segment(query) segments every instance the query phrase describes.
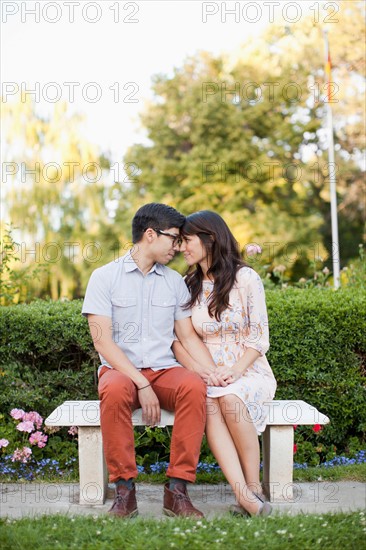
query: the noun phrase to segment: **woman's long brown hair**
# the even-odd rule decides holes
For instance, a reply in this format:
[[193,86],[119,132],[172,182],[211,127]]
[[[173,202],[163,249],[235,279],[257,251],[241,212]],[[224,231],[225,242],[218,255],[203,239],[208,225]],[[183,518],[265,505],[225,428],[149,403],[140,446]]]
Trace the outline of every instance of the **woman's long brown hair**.
[[[230,306],[229,295],[231,290],[235,283],[237,270],[247,265],[241,258],[238,244],[224,220],[214,212],[205,210],[194,213],[188,216],[181,230],[182,237],[193,235],[198,235],[211,260],[211,264],[206,275],[212,275],[214,282],[213,290],[209,298],[208,307],[209,315],[219,321],[221,314]],[[198,264],[188,269],[185,280],[192,297],[187,303],[186,308],[193,307],[202,291],[203,276],[202,267]]]

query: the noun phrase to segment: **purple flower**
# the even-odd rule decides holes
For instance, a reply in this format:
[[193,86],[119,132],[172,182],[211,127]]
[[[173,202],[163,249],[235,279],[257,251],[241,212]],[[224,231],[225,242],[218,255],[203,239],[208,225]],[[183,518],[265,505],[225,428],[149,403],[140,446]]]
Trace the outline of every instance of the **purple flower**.
[[0,448],[3,447],[4,447],[8,446],[9,442],[7,439],[3,438],[1,439],[0,440]]

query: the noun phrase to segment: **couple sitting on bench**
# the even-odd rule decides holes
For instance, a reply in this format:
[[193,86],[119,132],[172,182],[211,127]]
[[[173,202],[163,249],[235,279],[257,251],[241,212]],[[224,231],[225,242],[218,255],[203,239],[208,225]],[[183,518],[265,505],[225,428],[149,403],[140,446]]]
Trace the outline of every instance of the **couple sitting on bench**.
[[[263,285],[257,273],[242,261],[237,243],[223,219],[215,212],[201,211],[185,217],[173,208],[163,204],[151,203],[139,208],[132,221],[133,246],[127,254],[94,271],[88,285],[82,311],[87,316],[94,345],[101,358],[98,386],[103,444],[110,482],[115,482],[116,494],[110,513],[120,517],[132,517],[138,513],[134,481],[137,476],[131,411],[141,407],[145,423],[151,427],[160,423],[160,408],[175,412],[167,483],[164,488],[164,513],[170,516],[204,516],[192,503],[187,492],[187,483],[194,482],[202,438],[205,430],[210,448],[234,492],[238,504],[231,509],[231,513],[244,516],[268,515],[272,508],[264,498],[259,479],[259,434],[265,430],[266,418],[262,404],[274,398],[276,382],[265,355],[269,345],[267,317]],[[177,252],[182,252],[189,267],[185,280],[175,271],[165,266]]]

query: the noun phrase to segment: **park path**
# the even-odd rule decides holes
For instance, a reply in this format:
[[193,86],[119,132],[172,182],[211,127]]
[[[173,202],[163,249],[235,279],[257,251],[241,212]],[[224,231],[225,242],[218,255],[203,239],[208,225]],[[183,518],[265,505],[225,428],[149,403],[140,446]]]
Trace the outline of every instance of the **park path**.
[[[2,483],[0,497],[0,516],[16,519],[26,516],[60,513],[75,515],[98,515],[105,514],[112,504],[113,489],[109,487],[107,500],[104,505],[79,506],[78,502],[79,494],[79,486],[75,483]],[[313,483],[294,483],[294,498],[289,502],[273,504],[274,514],[285,514],[294,515],[304,513],[311,513],[320,514],[330,512],[346,512],[366,509],[366,483],[354,482],[315,482]],[[202,511],[208,519],[227,514],[230,504],[236,503],[233,494],[228,484],[223,483],[216,485],[189,485],[189,491],[193,504]],[[141,483],[136,485],[139,515],[148,518],[162,518],[163,485]]]

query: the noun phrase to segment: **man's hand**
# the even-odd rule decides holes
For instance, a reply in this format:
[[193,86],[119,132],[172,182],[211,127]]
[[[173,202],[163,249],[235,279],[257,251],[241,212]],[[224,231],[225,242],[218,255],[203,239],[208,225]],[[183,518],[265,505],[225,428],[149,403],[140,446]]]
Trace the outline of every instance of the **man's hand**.
[[199,373],[200,375],[207,385],[212,386],[219,386],[224,387],[228,385],[226,381],[220,376],[220,369],[211,370],[207,369],[204,371]]
[[203,380],[207,383],[208,375],[211,379],[211,385],[223,385],[216,379],[216,366],[208,349],[195,331],[190,317],[184,319],[175,321],[174,329],[179,341],[174,342],[173,346],[173,350],[179,362],[187,368],[196,372],[200,375]]
[[142,410],[142,420],[146,425],[151,426],[155,426],[159,424],[161,419],[161,413],[160,404],[158,399],[156,395],[151,386],[148,386],[138,391],[138,396],[139,400]]
[[226,386],[238,380],[244,373],[244,369],[239,365],[235,365],[232,367],[222,367],[218,368],[216,372],[216,376],[219,381],[221,386]]

